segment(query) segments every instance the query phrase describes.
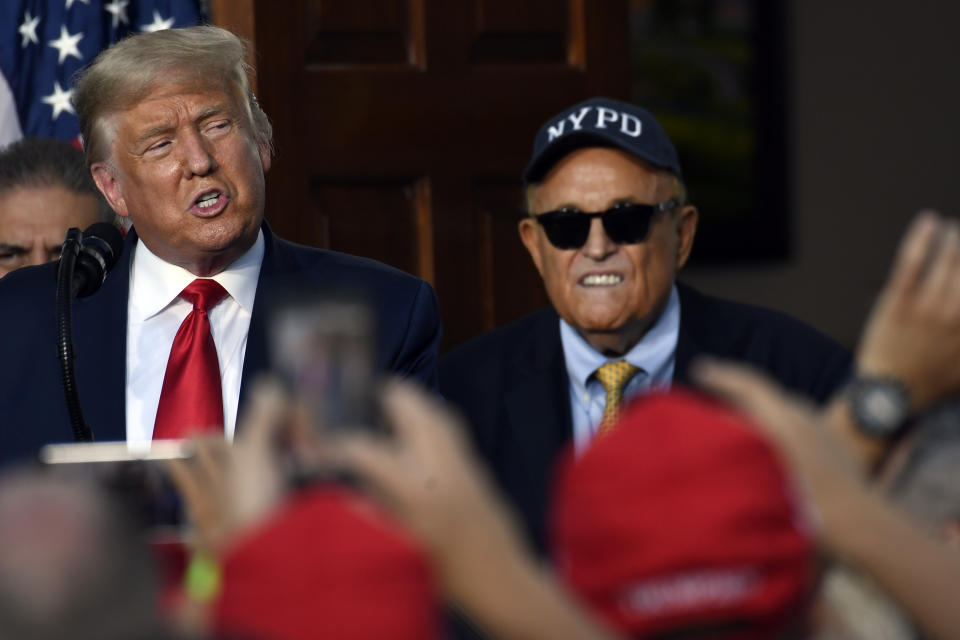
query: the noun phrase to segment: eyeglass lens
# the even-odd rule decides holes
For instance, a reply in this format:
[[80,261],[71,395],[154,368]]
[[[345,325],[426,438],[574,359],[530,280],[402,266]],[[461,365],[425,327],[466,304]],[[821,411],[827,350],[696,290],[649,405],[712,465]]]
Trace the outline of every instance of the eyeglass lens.
[[556,247],[562,249],[578,249],[585,244],[589,235],[592,218],[600,217],[607,236],[613,241],[619,244],[629,244],[641,242],[647,237],[653,216],[661,210],[660,206],[643,204],[627,204],[613,207],[603,212],[588,213],[572,210],[557,210],[535,216],[543,227],[549,241]]

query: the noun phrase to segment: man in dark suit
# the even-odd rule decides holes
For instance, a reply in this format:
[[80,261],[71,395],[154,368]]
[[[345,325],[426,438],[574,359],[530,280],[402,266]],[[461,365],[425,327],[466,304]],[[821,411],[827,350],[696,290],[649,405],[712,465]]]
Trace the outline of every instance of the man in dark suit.
[[[98,293],[74,303],[74,336],[79,401],[97,440],[125,440],[132,446],[148,447],[160,428],[162,413],[165,434],[178,438],[211,426],[231,438],[245,390],[267,363],[264,299],[281,285],[308,288],[319,285],[356,289],[374,300],[380,322],[377,367],[434,385],[440,324],[434,292],[425,282],[373,261],[296,245],[275,237],[263,220],[265,199],[264,176],[271,163],[272,128],[248,87],[244,46],[233,34],[213,26],[134,35],[101,54],[79,80],[75,97],[88,164],[99,189],[118,215],[132,221],[121,258]],[[0,283],[0,429],[0,461],[33,456],[42,444],[73,439],[57,367],[54,312],[55,264],[16,271]]]
[[529,215],[519,223],[520,236],[541,276],[553,308],[542,310],[477,338],[447,355],[440,364],[440,389],[444,396],[462,409],[471,424],[473,440],[504,491],[523,516],[531,541],[542,552],[547,536],[545,520],[552,464],[570,440],[580,449],[615,423],[623,399],[687,381],[690,361],[700,353],[749,362],[770,373],[788,387],[822,402],[846,380],[850,364],[849,352],[807,326],[776,312],[709,297],[674,281],[690,254],[698,221],[698,210],[688,203],[676,151],[662,127],[648,112],[634,105],[597,97],[565,110],[542,125],[535,140],[533,156],[524,174]]

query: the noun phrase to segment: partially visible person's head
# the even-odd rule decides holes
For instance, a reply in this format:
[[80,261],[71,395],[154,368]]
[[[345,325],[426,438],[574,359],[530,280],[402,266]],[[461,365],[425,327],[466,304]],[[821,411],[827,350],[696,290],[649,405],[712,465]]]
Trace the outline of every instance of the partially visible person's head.
[[256,99],[249,84],[248,74],[251,70],[245,59],[247,52],[243,42],[229,31],[213,26],[197,26],[135,35],[119,42],[100,54],[78,80],[75,101],[88,163],[103,162],[111,156],[116,124],[112,117],[133,107],[159,86],[196,83],[201,86],[216,87],[229,93],[246,119],[246,123],[258,142],[272,149],[272,126]]
[[613,628],[632,638],[684,638],[779,639],[797,631],[812,591],[815,574],[813,542],[789,479],[774,450],[739,414],[688,392],[674,391],[666,395],[643,397],[627,408],[620,424],[608,435],[597,439],[581,457],[567,459],[558,477],[553,514],[554,553],[560,575],[586,605]]
[[130,218],[141,240],[158,256],[202,276],[221,271],[253,245],[259,231],[265,204],[264,172],[271,166],[272,128],[248,85],[245,45],[233,34],[217,27],[202,26],[140,34],[127,38],[101,53],[78,80],[75,99],[86,155],[98,186],[119,216]]
[[899,460],[888,470],[889,494],[892,500],[909,513],[919,522],[929,527],[950,544],[960,549],[960,401],[954,400],[922,418],[916,427],[914,436],[902,442]]
[[24,471],[11,471],[0,477],[0,637],[39,640],[67,638],[99,640],[157,637],[160,632],[156,586],[151,557],[136,531],[115,509],[105,496],[92,486]]
[[[896,443],[880,468],[875,485],[902,511],[910,516],[915,525],[925,528],[933,536],[960,551],[960,401],[954,399],[919,418],[907,435]],[[826,570],[818,595],[818,638],[842,638],[846,640],[906,639],[914,640],[923,636],[903,608],[868,575],[851,566],[835,562]]]
[[115,216],[98,191],[80,151],[68,143],[55,139],[27,138],[0,149],[0,277],[17,268],[45,263],[57,259],[67,230],[72,227],[83,229],[98,221],[114,222]]
[[428,562],[420,549],[369,501],[346,489],[327,486],[296,495],[265,523],[234,542],[223,560],[222,590],[214,608],[214,626],[226,637],[252,637],[298,639],[327,638],[431,640],[439,636],[439,603]]
[[[533,157],[525,172],[528,214],[519,224],[521,238],[539,272],[555,310],[597,350],[610,355],[620,355],[630,349],[656,321],[667,302],[677,271],[687,262],[693,243],[698,217],[696,209],[688,203],[677,155],[664,130],[647,111],[629,104],[596,97],[567,109],[543,124],[535,140]],[[596,213],[617,209],[616,215],[576,220],[576,213]],[[630,205],[660,205],[654,213],[647,207],[626,208]],[[554,211],[547,219],[537,217]]]

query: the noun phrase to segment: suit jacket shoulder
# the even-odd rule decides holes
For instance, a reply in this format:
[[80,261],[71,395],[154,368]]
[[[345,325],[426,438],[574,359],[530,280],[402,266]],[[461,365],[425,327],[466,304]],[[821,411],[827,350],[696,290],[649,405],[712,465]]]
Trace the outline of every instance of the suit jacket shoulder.
[[544,308],[505,325],[474,337],[447,353],[441,360],[441,369],[450,392],[455,394],[460,385],[455,382],[463,376],[473,380],[479,372],[495,376],[497,371],[509,366],[533,371],[540,370],[557,360],[556,348],[559,344],[559,317],[552,308]]
[[750,363],[765,371],[791,390],[804,394],[822,403],[849,379],[852,356],[848,350],[814,329],[780,312],[705,295],[686,285],[679,284],[681,319],[676,358],[675,379],[689,384],[688,367],[697,355],[703,354]]
[[[0,416],[0,461],[33,456],[41,444],[72,441],[73,437],[64,399],[57,348],[56,297],[56,263],[16,270],[0,281],[0,342]],[[123,438],[123,381],[126,373],[121,365],[126,337],[125,326],[127,280],[125,275],[111,273],[99,292],[93,296],[74,301],[72,310],[76,384],[85,418],[99,440]]]
[[[552,308],[545,308],[498,328],[475,337],[446,354],[440,361],[440,391],[445,398],[462,408],[472,421],[471,428],[478,445],[483,447],[495,425],[495,412],[511,389],[534,378],[546,378],[556,381],[558,375],[565,372],[559,333],[559,317]],[[556,397],[546,398],[539,394],[532,401],[540,403],[557,401]],[[552,387],[546,387],[552,392],[557,390]]]
[[378,320],[377,369],[413,379],[435,389],[437,377],[436,371],[441,325],[436,295],[430,285],[418,278],[372,259],[301,245],[277,237],[264,225],[266,246],[254,307],[243,376],[242,403],[248,385],[259,372],[268,366],[266,319],[265,307],[271,292],[281,287],[316,287],[359,291],[371,300]]

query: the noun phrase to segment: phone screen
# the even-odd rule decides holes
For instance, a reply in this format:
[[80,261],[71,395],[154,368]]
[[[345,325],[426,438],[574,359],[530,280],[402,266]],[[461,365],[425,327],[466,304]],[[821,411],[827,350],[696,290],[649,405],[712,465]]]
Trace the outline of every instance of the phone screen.
[[274,371],[310,408],[318,428],[329,430],[346,429],[380,430],[374,381],[375,333],[374,316],[369,302],[359,295],[335,291],[298,290],[276,294],[271,301],[269,327],[271,364]]

